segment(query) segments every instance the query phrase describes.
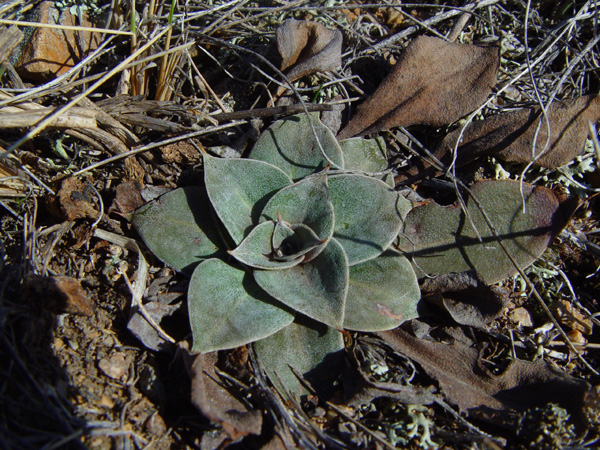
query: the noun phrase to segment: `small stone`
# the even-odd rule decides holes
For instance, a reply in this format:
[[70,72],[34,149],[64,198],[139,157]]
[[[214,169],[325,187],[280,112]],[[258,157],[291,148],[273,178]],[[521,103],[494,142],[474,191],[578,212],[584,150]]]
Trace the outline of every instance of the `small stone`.
[[[100,33],[95,33],[45,28],[40,27],[35,29],[30,38],[25,45],[17,63],[16,68],[21,77],[34,81],[45,81],[50,80],[65,73],[90,52],[97,48],[100,42]],[[69,26],[75,26],[92,27],[84,11],[82,24],[67,10],[61,12],[55,8],[53,1],[43,1],[36,10],[37,22],[48,24],[57,24]]]
[[100,406],[105,407],[103,408],[111,409],[115,406],[115,402],[109,397],[105,395],[102,395],[99,402]]
[[127,377],[130,363],[125,357],[122,353],[116,353],[111,356],[107,358],[101,359],[98,365],[100,369],[104,374],[113,379],[121,381],[125,381]]
[[147,431],[151,434],[155,436],[162,436],[166,432],[167,428],[165,423],[162,417],[157,413],[153,413],[145,422],[145,427]]
[[518,307],[509,312],[508,315],[509,319],[519,327],[532,327],[533,323],[530,315],[528,311],[523,307]]

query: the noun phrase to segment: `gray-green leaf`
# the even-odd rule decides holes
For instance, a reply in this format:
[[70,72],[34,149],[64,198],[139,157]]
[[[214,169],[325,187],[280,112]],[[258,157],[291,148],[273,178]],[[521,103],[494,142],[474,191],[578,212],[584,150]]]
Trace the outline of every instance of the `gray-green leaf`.
[[[399,236],[399,247],[413,262],[419,276],[476,270],[487,283],[495,283],[515,274],[517,270],[508,258],[491,232],[482,214],[470,197],[467,201],[467,210],[482,239],[481,243],[471,224],[459,206],[441,206],[433,202],[413,209],[407,216],[403,232]],[[560,205],[554,193],[549,189],[522,183],[525,202],[525,213],[523,207],[520,182],[511,180],[494,180],[475,183],[470,190],[489,217],[508,250],[522,269],[536,260],[546,248],[561,222]]]
[[305,392],[290,368],[292,367],[314,385],[328,378],[330,382],[340,372],[343,362],[343,354],[344,344],[342,334],[338,331],[321,324],[310,321],[305,319],[301,321],[296,321],[287,327],[267,338],[253,344],[257,355],[267,374],[276,386],[281,387],[279,380],[285,389],[293,393],[300,394]]
[[239,261],[248,266],[259,269],[272,270],[279,270],[292,267],[300,263],[304,259],[301,255],[295,258],[285,261],[273,259],[272,239],[275,226],[275,222],[271,221],[267,221],[256,226],[237,248],[229,252],[233,256]]
[[292,184],[288,176],[278,168],[262,161],[236,158],[216,158],[205,154],[204,159],[205,182],[208,194],[217,214],[227,229],[236,244],[240,243],[244,237],[248,235],[252,226],[258,223],[260,214],[265,205],[272,195],[282,188]]
[[315,258],[309,262],[303,263],[288,269],[275,271],[255,270],[254,277],[259,286],[272,296],[289,307],[317,320],[335,328],[341,329],[344,317],[345,302],[347,293],[349,269],[346,255],[342,247],[333,237],[322,252]]
[[250,274],[229,265],[218,259],[209,259],[197,266],[190,281],[188,295],[188,308],[193,337],[192,351],[207,352],[238,347],[266,337],[289,325],[293,320],[294,314],[270,297],[256,285]]
[[397,207],[397,201],[408,202],[403,197],[400,201],[397,193],[382,181],[363,175],[346,173],[329,176],[330,197],[333,204],[335,220],[334,236],[343,246],[348,256],[349,264],[354,265],[376,257],[386,250],[393,241],[402,225],[402,219]]
[[385,143],[382,137],[374,139],[369,139],[358,137],[344,140],[339,143],[342,149],[344,160],[344,169],[351,171],[360,171],[370,173],[374,173],[381,172],[387,169],[388,165],[385,153]]
[[177,269],[191,272],[198,263],[208,258],[224,255],[224,251],[220,250],[221,241],[212,220],[209,201],[204,189],[197,187],[185,187],[171,191],[141,207],[134,212],[132,219],[132,223],[148,247],[159,259]]
[[320,240],[326,240],[330,238],[333,232],[334,222],[333,206],[330,199],[326,173],[321,173],[304,179],[280,190],[269,200],[261,214],[263,220],[277,221],[279,217],[286,222],[293,225],[304,224],[316,233]]
[[359,331],[380,331],[395,328],[405,321],[418,317],[417,307],[420,296],[420,290],[416,276],[409,261],[403,256],[391,251],[387,251],[377,258],[350,267],[349,285],[344,322],[344,328]]
[[[254,146],[248,158],[269,162],[283,170],[292,180],[296,181],[321,170],[331,163],[333,168],[342,168],[344,164],[343,160],[342,151],[333,133],[317,119],[317,114],[299,114],[276,122],[263,133]],[[321,148],[318,144],[309,122],[309,116],[321,146]]]

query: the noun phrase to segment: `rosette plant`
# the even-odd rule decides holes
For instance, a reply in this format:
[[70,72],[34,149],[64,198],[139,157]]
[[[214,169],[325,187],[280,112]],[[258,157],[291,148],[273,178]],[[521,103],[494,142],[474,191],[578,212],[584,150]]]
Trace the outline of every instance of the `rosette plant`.
[[192,351],[206,352],[233,348],[254,342],[256,351],[268,372],[276,372],[285,381],[288,363],[304,374],[320,363],[326,356],[343,348],[341,330],[376,331],[394,328],[404,321],[416,317],[420,294],[416,276],[408,260],[391,247],[412,204],[393,189],[382,172],[388,166],[378,141],[359,138],[338,143],[332,133],[312,115],[298,115],[274,123],[258,140],[247,158],[218,158],[205,154],[203,160],[205,186],[178,188],[138,209],[131,220],[144,241],[157,257],[177,269],[191,273],[187,302],[193,338]]

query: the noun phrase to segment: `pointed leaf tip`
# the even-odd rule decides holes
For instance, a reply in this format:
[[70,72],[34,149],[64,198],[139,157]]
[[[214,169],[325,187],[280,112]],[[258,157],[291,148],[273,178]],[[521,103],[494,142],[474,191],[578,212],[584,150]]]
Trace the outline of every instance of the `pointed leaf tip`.
[[204,165],[206,186],[212,205],[236,244],[240,243],[249,233],[253,226],[258,223],[261,210],[272,196],[283,187],[293,184],[286,174],[278,168],[262,161],[238,158],[217,158],[208,156]]
[[210,259],[198,265],[191,278],[188,293],[188,308],[193,337],[192,351],[208,352],[217,350],[234,348],[267,337],[293,322],[294,314],[273,299],[257,286],[249,274],[217,259]]
[[411,41],[388,76],[381,84],[373,95],[362,104],[355,115],[338,136],[339,140],[401,126],[419,125],[441,126],[454,122],[477,108],[484,102],[496,83],[499,64],[499,48],[451,43],[435,37],[421,36]]
[[334,328],[341,329],[343,324],[345,304],[348,286],[349,268],[347,258],[342,246],[333,237],[319,255],[309,262],[304,262],[287,270],[274,271],[258,270],[254,271],[254,277],[259,286],[272,296],[291,308],[300,312],[313,319],[326,324]]
[[344,350],[343,336],[340,332],[306,318],[299,316],[297,320],[287,327],[267,338],[254,343],[254,348],[267,374],[275,386],[297,394],[307,393],[290,369],[290,365],[305,378],[316,389],[318,394],[326,398],[332,389],[334,380],[338,377],[343,366]]

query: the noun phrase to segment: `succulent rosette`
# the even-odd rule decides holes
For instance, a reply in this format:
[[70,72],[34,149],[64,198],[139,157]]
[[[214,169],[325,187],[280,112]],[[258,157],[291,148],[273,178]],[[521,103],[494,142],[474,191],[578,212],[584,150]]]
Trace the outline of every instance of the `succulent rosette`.
[[327,355],[344,347],[340,330],[376,331],[394,328],[406,320],[416,317],[420,294],[415,273],[406,257],[391,248],[411,207],[410,202],[396,192],[385,180],[383,172],[387,165],[380,141],[357,138],[338,143],[332,133],[312,115],[298,115],[274,123],[258,140],[247,158],[220,158],[204,155],[204,187],[187,187],[171,191],[136,211],[132,221],[145,243],[160,259],[177,269],[192,272],[188,294],[188,308],[193,337],[192,351],[206,352],[232,348],[258,341],[256,351],[269,367],[282,370],[290,363],[302,372],[310,370]]

